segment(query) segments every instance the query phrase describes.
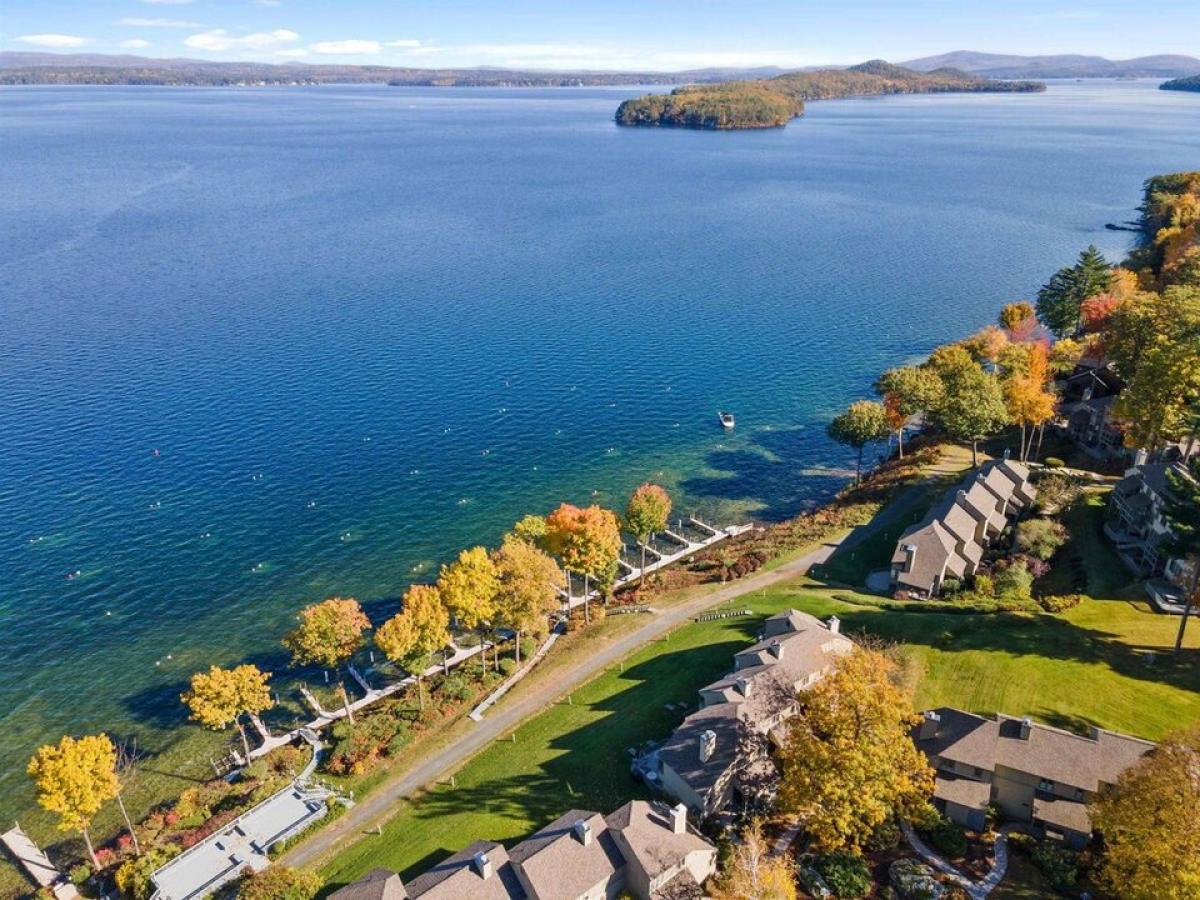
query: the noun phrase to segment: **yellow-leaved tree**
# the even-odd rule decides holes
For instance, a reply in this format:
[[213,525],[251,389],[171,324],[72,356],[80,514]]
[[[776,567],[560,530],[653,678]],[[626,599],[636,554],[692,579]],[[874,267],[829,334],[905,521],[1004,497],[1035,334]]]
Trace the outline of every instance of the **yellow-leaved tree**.
[[333,597],[304,608],[300,614],[300,624],[284,638],[283,643],[292,653],[293,662],[308,665],[315,665],[335,670],[348,721],[353,724],[354,718],[342,675],[342,668],[363,645],[365,632],[371,625],[356,599]]
[[58,816],[58,828],[64,831],[78,831],[82,836],[93,865],[99,867],[89,832],[90,823],[104,803],[116,797],[120,788],[116,770],[117,760],[116,748],[106,734],[98,734],[76,739],[65,735],[57,744],[45,745],[39,748],[29,762],[27,770],[36,787],[38,804]]
[[499,624],[512,629],[516,635],[515,661],[520,664],[520,645],[522,636],[528,632],[540,636],[548,631],[550,614],[559,608],[558,590],[563,584],[564,576],[556,561],[527,541],[511,536],[505,539],[501,547],[492,554],[499,581],[499,587],[496,597],[496,618]]
[[799,713],[789,721],[779,759],[782,776],[778,797],[778,810],[799,820],[812,843],[821,850],[858,852],[879,826],[896,816],[908,820],[928,813],[933,787],[933,771],[910,737],[910,729],[920,720],[913,712],[911,693],[903,687],[900,670],[889,654],[877,650],[860,647],[839,659],[832,672],[798,697]]
[[1200,725],[1193,725],[1183,731],[1167,736],[1157,748],[1120,776],[1116,784],[1102,791],[1090,809],[1092,825],[1101,838],[1102,852],[1096,878],[1111,895],[1126,900],[1196,900],[1200,895],[1200,828],[1196,827],[1200,804]]
[[715,883],[709,890],[709,896],[715,900],[796,900],[797,894],[794,868],[789,854],[771,855],[769,842],[763,834],[761,823],[756,820],[748,825],[732,851]]
[[247,762],[250,758],[250,746],[241,716],[254,717],[275,706],[267,683],[271,675],[250,664],[244,664],[231,669],[224,669],[214,665],[206,672],[198,672],[191,677],[189,689],[179,697],[190,711],[190,717],[205,727],[214,730],[222,730],[231,724],[235,725],[241,738]]
[[627,506],[625,517],[626,528],[638,539],[641,546],[641,562],[638,581],[644,581],[645,576],[647,543],[655,533],[666,530],[672,507],[672,500],[664,488],[651,483],[645,483],[638,487],[632,494]]
[[585,508],[563,503],[547,517],[546,545],[549,550],[557,555],[566,569],[584,575],[585,619],[590,622],[589,582],[594,580],[605,593],[615,581],[621,547],[620,527],[616,514],[595,504]]
[[428,585],[412,585],[404,595],[402,610],[378,628],[374,636],[375,643],[391,661],[405,668],[417,677],[420,709],[424,709],[423,677],[430,655],[439,650],[444,650],[450,638],[448,627],[449,614],[436,587]]
[[[496,598],[500,587],[498,574],[494,563],[484,547],[478,546],[462,551],[454,562],[442,566],[438,577],[437,588],[447,608],[461,627],[479,632],[481,637],[496,613]],[[481,653],[481,660],[487,657]]]

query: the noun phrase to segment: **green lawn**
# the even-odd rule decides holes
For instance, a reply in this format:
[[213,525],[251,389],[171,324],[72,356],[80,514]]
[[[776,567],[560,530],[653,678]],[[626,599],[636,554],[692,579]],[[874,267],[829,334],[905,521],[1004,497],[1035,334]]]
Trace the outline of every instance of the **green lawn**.
[[[574,693],[572,705],[562,702],[519,727],[516,742],[500,741],[467,763],[456,776],[456,786],[442,785],[399,807],[380,836],[368,835],[330,860],[321,872],[336,887],[381,864],[411,876],[478,837],[512,842],[574,806],[606,812],[639,792],[629,775],[627,747],[668,734],[681,715],[664,710],[667,702],[694,701],[696,689],[729,669],[733,651],[752,639],[761,624],[756,617],[691,624],[629,658],[623,671],[610,670]],[[848,632],[866,631],[901,642],[922,672],[916,698],[918,706],[952,705],[982,712],[1002,711],[1076,729],[1095,724],[1153,738],[1182,723],[1200,718],[1200,630],[1192,632],[1186,653],[1176,662],[1158,655],[1150,665],[1148,652],[1171,646],[1176,622],[1151,613],[1145,605],[1113,600],[1090,600],[1063,615],[973,615],[886,610],[843,602],[818,585],[786,585],[739,601],[762,616],[794,605],[822,617],[836,611]]]
[[1043,900],[1048,897],[1055,897],[1059,896],[1050,883],[1030,860],[1021,853],[1010,853],[1008,866],[1005,877],[989,896],[994,900]]

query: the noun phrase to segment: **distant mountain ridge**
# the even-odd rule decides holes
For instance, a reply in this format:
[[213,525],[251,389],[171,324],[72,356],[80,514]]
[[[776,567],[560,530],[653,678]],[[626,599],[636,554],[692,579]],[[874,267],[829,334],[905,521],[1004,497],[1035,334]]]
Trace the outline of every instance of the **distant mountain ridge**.
[[291,61],[279,63],[242,62],[95,54],[60,54],[31,51],[0,51],[0,84],[90,84],[189,85],[371,83],[388,83],[401,85],[478,86],[534,86],[668,84],[721,81],[736,78],[770,78],[786,70],[773,67],[740,68],[718,67],[672,72],[579,70],[569,71],[530,70],[483,67],[446,69],[362,65],[320,64]]
[[1184,55],[1155,55],[1123,60],[1110,60],[1104,57],[1072,54],[1031,56],[983,53],[974,51],[956,51],[949,53],[902,62],[903,67],[926,72],[947,67],[993,78],[1036,78],[1143,77],[1172,78],[1194,74],[1200,70],[1200,59]]

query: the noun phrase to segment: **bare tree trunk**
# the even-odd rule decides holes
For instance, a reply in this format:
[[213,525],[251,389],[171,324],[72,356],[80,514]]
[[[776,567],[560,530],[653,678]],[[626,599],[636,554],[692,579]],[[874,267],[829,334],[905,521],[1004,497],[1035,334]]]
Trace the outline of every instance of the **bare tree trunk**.
[[641,555],[641,564],[639,572],[639,586],[644,586],[645,578],[646,556],[647,551],[646,546],[649,536],[647,535],[645,540],[642,540]]
[[1021,425],[1019,460],[1023,463],[1026,459],[1026,423],[1022,420]]
[[425,707],[424,693],[423,688],[423,678],[421,673],[418,673],[417,677],[419,704],[419,708],[422,712]]
[[351,725],[355,723],[345,683],[339,671],[339,688],[342,697],[347,718]]
[[584,575],[584,596],[585,618],[585,624],[590,624],[590,598],[589,575],[585,570]]
[[520,666],[521,644],[523,630],[518,629],[516,632],[515,651],[515,660],[518,667]]
[[972,453],[972,468],[977,468],[978,464],[977,459],[977,445],[978,441],[976,439],[972,439],[971,443]]
[[448,665],[448,661],[449,655],[447,652],[447,648],[443,647],[443,671],[444,676],[448,675],[449,670]]
[[140,856],[140,845],[135,830],[126,810],[121,793],[117,792],[116,799],[120,810],[125,822],[133,844],[136,855]]
[[100,865],[93,847],[87,827],[82,827],[81,831],[87,850],[93,864],[94,870],[100,870]]
[[1040,456],[1041,449],[1044,432],[1045,423],[1041,422],[1038,427],[1037,449],[1034,453],[1034,460],[1036,461]]
[[898,457],[902,461],[904,457],[903,437],[904,433],[904,426],[903,424],[898,428],[897,433]]
[[246,762],[248,765],[251,760],[250,752],[251,752],[244,724],[240,719],[236,719],[235,723],[242,741]]
[[1194,561],[1194,569],[1190,588],[1181,619],[1174,650],[1175,655],[1180,652],[1185,634],[1185,629],[1197,596],[1200,591],[1200,557]]

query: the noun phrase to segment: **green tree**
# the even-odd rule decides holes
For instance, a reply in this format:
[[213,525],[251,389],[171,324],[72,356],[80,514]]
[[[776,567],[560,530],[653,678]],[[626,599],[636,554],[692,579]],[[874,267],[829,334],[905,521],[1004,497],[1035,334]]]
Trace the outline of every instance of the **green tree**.
[[872,401],[862,400],[851,404],[844,412],[833,419],[827,427],[827,433],[834,440],[857,450],[855,484],[860,484],[864,446],[872,442],[886,438],[891,429],[887,414],[882,404]]
[[944,389],[943,397],[932,413],[935,420],[948,435],[956,440],[970,443],[972,448],[972,466],[978,466],[977,451],[978,441],[1001,430],[1008,421],[1008,412],[999,378],[985,372],[967,353],[959,348],[939,348],[932,357],[929,364],[941,379]]
[[1181,649],[1188,620],[1195,606],[1200,600],[1200,455],[1192,459],[1189,472],[1174,470],[1168,471],[1168,493],[1164,507],[1164,516],[1169,526],[1171,535],[1166,547],[1168,552],[1187,561],[1191,569],[1184,610],[1178,631],[1174,651],[1177,655]]
[[641,546],[641,564],[639,574],[639,581],[644,581],[646,564],[646,545],[653,535],[667,528],[672,505],[671,498],[662,487],[649,483],[645,483],[638,487],[633,493],[628,503],[625,516],[626,527],[637,539]]
[[189,709],[191,718],[210,730],[222,730],[230,724],[235,724],[241,738],[247,762],[249,762],[251,751],[242,716],[256,716],[273,707],[274,703],[267,683],[271,675],[260,671],[255,665],[246,664],[230,669],[224,669],[214,665],[206,672],[198,672],[191,677],[189,690],[179,697]]
[[115,747],[106,735],[100,734],[76,739],[66,735],[55,745],[45,745],[39,748],[29,762],[27,770],[36,787],[38,804],[58,816],[58,828],[63,831],[78,831],[82,836],[94,867],[98,869],[99,865],[89,834],[90,822],[105,802],[116,797],[120,788],[116,769],[117,761]]
[[424,709],[423,677],[431,655],[438,650],[444,650],[449,640],[449,614],[436,587],[428,585],[412,585],[405,594],[401,611],[378,628],[374,636],[374,641],[388,659],[416,675],[420,708]]
[[558,590],[563,583],[564,575],[555,560],[530,543],[510,537],[492,554],[499,580],[496,605],[498,622],[516,633],[515,660],[520,665],[520,647],[522,635],[529,633],[541,636],[548,630],[550,614],[559,608]]
[[[494,563],[484,547],[477,546],[462,551],[454,562],[442,566],[437,584],[438,590],[447,608],[461,627],[479,632],[481,641],[496,613],[496,601],[499,590],[499,577]],[[481,649],[481,659],[486,664],[486,655]]]
[[856,853],[881,825],[897,816],[910,819],[927,812],[933,789],[933,771],[908,734],[919,719],[914,715],[911,692],[903,687],[900,670],[887,654],[860,646],[838,660],[832,672],[798,697],[798,714],[788,721],[778,757],[782,773],[777,802],[777,810],[799,820],[811,842],[822,852],[845,850]]
[[1040,289],[1037,299],[1037,314],[1042,323],[1055,334],[1061,337],[1069,336],[1075,333],[1081,324],[1081,307],[1084,301],[1108,290],[1113,280],[1112,268],[1093,244],[1082,252],[1074,266],[1061,269]]
[[936,374],[927,368],[915,366],[905,366],[886,371],[876,382],[875,389],[881,397],[891,426],[897,436],[899,458],[904,459],[903,437],[904,427],[913,416],[935,408],[944,394],[944,386]]
[[1131,900],[1196,900],[1200,895],[1200,828],[1195,827],[1200,802],[1200,726],[1193,724],[1183,731],[1163,738],[1158,747],[1120,775],[1115,785],[1102,790],[1090,809],[1092,825],[1101,838],[1102,850],[1096,877],[1108,896]]
[[300,625],[284,637],[283,644],[291,652],[294,663],[319,666],[335,671],[347,718],[350,723],[355,723],[341,669],[363,645],[365,632],[371,625],[356,599],[333,597],[322,602],[305,607],[300,614]]

